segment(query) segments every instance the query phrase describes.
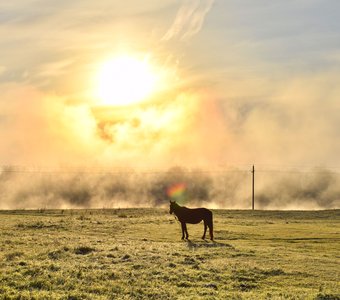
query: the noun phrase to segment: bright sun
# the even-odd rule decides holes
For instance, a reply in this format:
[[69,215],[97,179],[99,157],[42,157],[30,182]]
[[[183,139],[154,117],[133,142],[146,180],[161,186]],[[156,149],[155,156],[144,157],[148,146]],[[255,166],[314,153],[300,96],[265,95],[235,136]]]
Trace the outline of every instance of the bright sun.
[[103,105],[127,105],[137,103],[144,100],[152,94],[156,89],[157,77],[155,72],[147,59],[140,60],[131,56],[120,56],[108,61],[103,64],[99,71],[98,80],[97,94],[100,100]]

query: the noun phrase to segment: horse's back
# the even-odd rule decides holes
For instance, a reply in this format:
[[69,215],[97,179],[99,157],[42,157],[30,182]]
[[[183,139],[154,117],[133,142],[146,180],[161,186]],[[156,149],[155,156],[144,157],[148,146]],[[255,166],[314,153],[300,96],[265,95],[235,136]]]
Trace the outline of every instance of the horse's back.
[[207,215],[212,215],[212,214],[211,210],[210,210],[206,208],[195,208],[190,210],[196,211],[202,214]]
[[212,217],[212,213],[209,209],[203,208],[195,208],[193,209],[187,208],[184,209],[181,218],[184,222],[189,223],[195,224],[200,222],[203,220],[210,221]]

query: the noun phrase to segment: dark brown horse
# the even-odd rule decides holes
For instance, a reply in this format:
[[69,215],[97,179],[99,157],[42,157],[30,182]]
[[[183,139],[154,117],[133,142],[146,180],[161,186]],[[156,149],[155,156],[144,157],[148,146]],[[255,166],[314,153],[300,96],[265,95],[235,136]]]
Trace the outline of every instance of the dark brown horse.
[[185,207],[181,207],[175,202],[170,201],[170,214],[174,213],[178,219],[181,224],[182,230],[182,239],[189,237],[187,229],[186,223],[195,224],[200,223],[203,219],[204,225],[204,233],[201,239],[205,239],[206,232],[208,226],[209,228],[210,239],[213,240],[213,215],[211,211],[205,208],[200,208],[192,209]]

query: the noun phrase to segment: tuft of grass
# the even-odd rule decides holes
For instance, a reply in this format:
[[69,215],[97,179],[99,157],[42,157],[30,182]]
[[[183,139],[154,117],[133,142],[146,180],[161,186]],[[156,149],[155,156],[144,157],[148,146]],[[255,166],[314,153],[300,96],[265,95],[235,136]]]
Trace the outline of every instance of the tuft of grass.
[[38,222],[28,223],[20,223],[16,224],[16,227],[20,229],[42,229],[46,228],[47,229],[53,229],[51,228],[58,229],[62,229],[65,227],[61,224],[58,224],[48,223],[41,221],[36,221]]
[[123,213],[119,213],[121,214],[118,214],[118,218],[127,218],[129,217],[125,214]]
[[5,258],[7,261],[11,261],[16,259],[17,258],[22,256],[23,254],[23,252],[19,251],[13,251],[15,252],[10,252],[5,254]]
[[278,269],[274,268],[275,269],[266,270],[262,271],[262,275],[263,274],[267,276],[274,276],[285,275],[285,273],[282,269]]
[[205,284],[204,287],[209,288],[213,288],[211,289],[217,290],[218,288],[217,284],[213,283],[207,283],[209,284]]
[[62,258],[63,258],[65,251],[63,250],[53,250],[55,251],[51,251],[48,253],[48,257],[53,260],[58,260]]
[[28,284],[29,288],[41,290],[49,290],[51,287],[51,285],[49,281],[42,279],[35,279]]
[[174,263],[170,263],[169,262],[168,267],[172,268],[176,268],[176,264]]
[[187,288],[192,286],[192,283],[188,281],[181,281],[177,283],[177,286],[181,288]]
[[330,294],[320,293],[316,296],[315,300],[340,300],[340,293],[338,294]]
[[198,263],[194,258],[190,257],[185,257],[183,261],[183,264],[190,265],[194,265]]
[[95,251],[95,249],[91,247],[85,246],[81,246],[79,247],[78,247],[74,249],[74,253],[80,255],[86,255],[90,253]]
[[131,261],[131,256],[129,254],[125,254],[121,259],[123,261]]

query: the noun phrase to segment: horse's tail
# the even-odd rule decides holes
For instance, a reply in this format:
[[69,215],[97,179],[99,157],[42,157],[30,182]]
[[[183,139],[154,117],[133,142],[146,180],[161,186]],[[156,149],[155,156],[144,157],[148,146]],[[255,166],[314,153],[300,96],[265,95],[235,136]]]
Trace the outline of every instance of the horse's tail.
[[208,223],[210,237],[212,241],[213,239],[213,214],[210,210],[209,213],[210,211]]

